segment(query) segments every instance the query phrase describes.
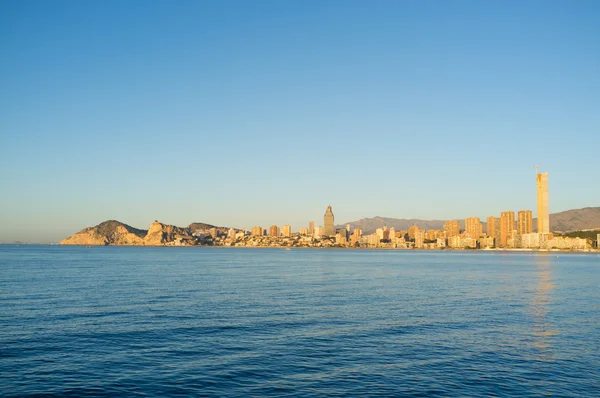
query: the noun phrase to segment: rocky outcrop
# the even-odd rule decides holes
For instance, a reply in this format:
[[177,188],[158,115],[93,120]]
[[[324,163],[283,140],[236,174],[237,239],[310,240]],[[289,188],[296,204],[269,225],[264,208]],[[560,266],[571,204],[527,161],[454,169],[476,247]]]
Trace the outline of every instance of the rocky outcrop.
[[146,235],[146,231],[137,229],[130,226],[114,220],[108,220],[94,227],[89,227],[61,241],[61,245],[124,245],[144,245],[144,238]]
[[195,244],[195,239],[189,231],[189,230],[171,225],[163,224],[155,220],[151,225],[144,239],[144,245],[150,245],[181,244]]
[[93,227],[86,228],[60,242],[61,245],[78,245],[95,246],[118,245],[143,246],[181,246],[194,245],[198,243],[196,238],[187,229],[161,223],[156,221],[151,224],[149,230],[140,230],[114,220],[110,220]]

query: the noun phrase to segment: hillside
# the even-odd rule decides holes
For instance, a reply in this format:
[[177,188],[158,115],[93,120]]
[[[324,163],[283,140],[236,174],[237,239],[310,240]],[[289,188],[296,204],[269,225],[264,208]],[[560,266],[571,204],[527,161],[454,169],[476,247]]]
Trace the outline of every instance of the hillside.
[[95,246],[118,245],[145,246],[156,246],[177,244],[192,245],[196,243],[196,238],[194,238],[188,229],[160,223],[156,221],[151,224],[149,230],[141,230],[115,220],[108,220],[96,226],[86,228],[61,241],[59,245],[78,245]]
[[79,232],[61,241],[60,245],[138,245],[143,244],[143,240],[147,233],[147,230],[140,230],[115,220],[109,220],[95,226],[86,228]]
[[[552,231],[559,232],[581,231],[582,230],[600,228],[600,207],[588,207],[586,208],[569,210],[557,213],[550,214],[550,226]],[[537,225],[537,219],[534,219],[533,223],[534,227]]]
[[[589,229],[600,228],[600,207],[587,207],[589,208],[575,209],[562,212],[550,214],[550,223],[552,231],[568,232]],[[371,234],[378,228],[385,226],[389,228],[393,227],[397,230],[406,230],[411,226],[416,225],[421,229],[443,229],[445,220],[396,219],[396,218],[377,217],[365,218],[355,221],[349,222],[351,229],[361,228],[364,234]],[[464,229],[464,219],[460,219],[461,229]],[[537,219],[533,218],[533,222],[534,230],[537,223]],[[337,228],[341,228],[345,227],[346,223],[337,226]],[[485,230],[485,219],[481,219],[482,222]]]

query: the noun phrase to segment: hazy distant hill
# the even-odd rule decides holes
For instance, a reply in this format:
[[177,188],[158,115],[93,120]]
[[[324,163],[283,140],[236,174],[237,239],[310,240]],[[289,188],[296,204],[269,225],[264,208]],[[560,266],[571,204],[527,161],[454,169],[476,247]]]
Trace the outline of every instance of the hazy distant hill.
[[[600,228],[600,207],[588,207],[586,208],[569,210],[557,213],[550,214],[550,222],[551,230],[554,231],[566,232]],[[537,223],[537,219],[534,219],[533,225],[535,227]]]
[[[378,228],[385,226],[389,228],[393,227],[397,230],[407,230],[410,226],[417,225],[421,229],[442,229],[445,222],[445,220],[430,220],[408,219],[399,219],[376,216],[372,218],[364,218],[357,221],[350,222],[351,228],[352,230],[356,228],[361,228],[364,234],[371,234]],[[460,220],[462,229],[464,226],[464,220]],[[346,224],[338,226],[336,228],[343,228]]]
[[[562,212],[550,214],[550,220],[551,230],[565,232],[589,229],[600,228],[600,207],[589,207],[587,208],[570,210]],[[355,221],[349,223],[352,229],[361,228],[364,234],[371,234],[378,228],[385,226],[389,228],[393,227],[397,230],[407,230],[411,225],[416,225],[421,229],[443,229],[445,220],[398,219],[381,217],[377,216],[372,218],[365,218]],[[464,219],[460,219],[461,229],[464,229]],[[535,229],[537,221],[534,218],[533,223]],[[336,226],[342,229],[346,224]],[[485,231],[485,220],[482,220],[484,227]]]

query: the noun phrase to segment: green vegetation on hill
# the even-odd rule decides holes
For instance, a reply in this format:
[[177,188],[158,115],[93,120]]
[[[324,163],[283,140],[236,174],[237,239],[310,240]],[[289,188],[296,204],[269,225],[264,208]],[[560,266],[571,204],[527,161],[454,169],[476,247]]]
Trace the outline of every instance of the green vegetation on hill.
[[573,238],[575,237],[594,240],[595,242],[597,239],[597,235],[600,234],[600,229],[596,230],[575,231],[563,234],[556,234],[559,236],[564,236]]

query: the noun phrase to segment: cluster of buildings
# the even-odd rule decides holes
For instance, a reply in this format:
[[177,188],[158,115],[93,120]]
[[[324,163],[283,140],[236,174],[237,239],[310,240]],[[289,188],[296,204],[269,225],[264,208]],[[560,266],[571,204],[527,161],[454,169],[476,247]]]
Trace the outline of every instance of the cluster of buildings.
[[349,223],[345,228],[335,228],[332,207],[328,206],[324,215],[324,226],[316,226],[312,220],[306,228],[301,228],[299,233],[293,233],[290,225],[264,227],[258,226],[253,227],[250,232],[230,229],[226,236],[214,236],[216,244],[232,246],[280,246],[303,247],[353,247],[376,248],[421,249],[489,249],[493,248],[514,249],[558,249],[581,250],[588,248],[589,244],[586,239],[555,236],[550,231],[548,199],[548,172],[536,173],[537,195],[537,228],[534,232],[533,215],[531,210],[508,211],[501,212],[500,217],[493,216],[487,217],[485,227],[479,217],[466,218],[463,230],[458,219],[446,221],[442,229],[433,229],[423,230],[415,225],[405,230],[383,227],[377,229],[373,234],[364,235],[360,227],[352,230]]

